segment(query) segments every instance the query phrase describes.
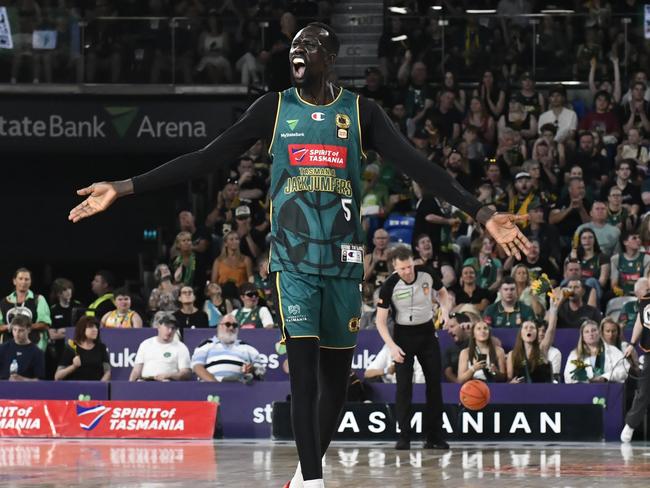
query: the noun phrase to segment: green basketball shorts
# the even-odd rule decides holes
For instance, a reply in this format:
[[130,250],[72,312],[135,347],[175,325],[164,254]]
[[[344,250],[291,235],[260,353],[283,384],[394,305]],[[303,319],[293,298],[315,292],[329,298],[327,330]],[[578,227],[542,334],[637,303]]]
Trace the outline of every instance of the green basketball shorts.
[[286,271],[276,273],[277,304],[280,314],[280,324],[283,342],[289,337],[296,338],[306,338],[311,337],[319,339],[320,347],[336,349],[355,348],[359,327],[361,308],[361,299],[360,284],[358,280],[305,274]]

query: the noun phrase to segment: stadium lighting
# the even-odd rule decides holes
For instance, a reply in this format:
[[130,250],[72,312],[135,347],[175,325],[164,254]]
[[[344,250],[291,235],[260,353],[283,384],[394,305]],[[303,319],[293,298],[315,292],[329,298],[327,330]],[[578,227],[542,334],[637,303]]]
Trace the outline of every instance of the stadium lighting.
[[441,11],[443,8],[443,6],[438,4],[439,5],[432,5],[431,8],[432,10],[437,11]]
[[464,11],[468,14],[494,14],[497,12],[496,9],[468,9]]
[[392,7],[388,7],[388,10],[393,13],[404,15],[407,14],[407,9],[403,7],[390,6]]
[[396,42],[404,41],[408,39],[408,36],[406,35],[398,35],[400,36],[393,37],[392,36],[391,41]]
[[541,10],[542,15],[543,14],[571,14],[575,13],[575,11],[571,9],[570,9],[549,8],[551,9],[545,9]]

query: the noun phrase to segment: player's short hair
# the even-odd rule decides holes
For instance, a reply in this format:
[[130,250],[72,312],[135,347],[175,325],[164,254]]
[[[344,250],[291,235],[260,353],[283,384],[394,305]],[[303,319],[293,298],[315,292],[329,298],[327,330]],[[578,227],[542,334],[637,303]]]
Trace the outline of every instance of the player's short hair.
[[337,35],[331,26],[321,22],[312,22],[307,25],[307,28],[311,26],[320,28],[324,30],[328,33],[327,40],[327,49],[330,54],[338,55],[340,47],[340,42]]

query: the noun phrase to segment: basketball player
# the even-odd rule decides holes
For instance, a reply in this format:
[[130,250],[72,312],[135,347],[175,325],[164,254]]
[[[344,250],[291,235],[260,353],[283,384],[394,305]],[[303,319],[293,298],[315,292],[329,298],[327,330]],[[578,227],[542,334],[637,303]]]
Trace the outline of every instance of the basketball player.
[[300,462],[290,486],[323,487],[321,459],[334,434],[338,417],[345,400],[347,382],[358,330],[361,300],[359,287],[363,271],[363,234],[360,224],[361,168],[366,149],[373,149],[439,197],[462,209],[486,227],[508,255],[520,256],[520,251],[527,252],[529,244],[515,224],[521,218],[510,214],[501,214],[483,206],[440,167],[426,160],[397,132],[389,118],[379,106],[329,82],[339,47],[338,37],[328,25],[313,22],[297,33],[292,42],[289,58],[293,87],[281,93],[269,93],[259,98],[238,121],[203,149],[177,158],[145,174],[123,181],[96,183],[77,192],[87,199],[72,210],[68,218],[74,222],[105,210],[119,197],[145,192],[205,174],[226,166],[259,139],[270,141],[269,152],[273,159],[271,179],[271,244],[270,271],[275,272],[282,331],[287,346],[292,396],[292,423]]

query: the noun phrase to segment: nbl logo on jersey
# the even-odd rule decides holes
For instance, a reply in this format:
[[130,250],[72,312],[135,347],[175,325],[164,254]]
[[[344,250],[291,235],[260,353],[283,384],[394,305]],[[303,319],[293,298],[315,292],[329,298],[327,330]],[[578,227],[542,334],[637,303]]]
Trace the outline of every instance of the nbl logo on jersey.
[[343,146],[326,145],[318,144],[289,144],[288,149],[290,164],[293,166],[318,166],[339,169],[344,169],[347,165],[347,147]]

